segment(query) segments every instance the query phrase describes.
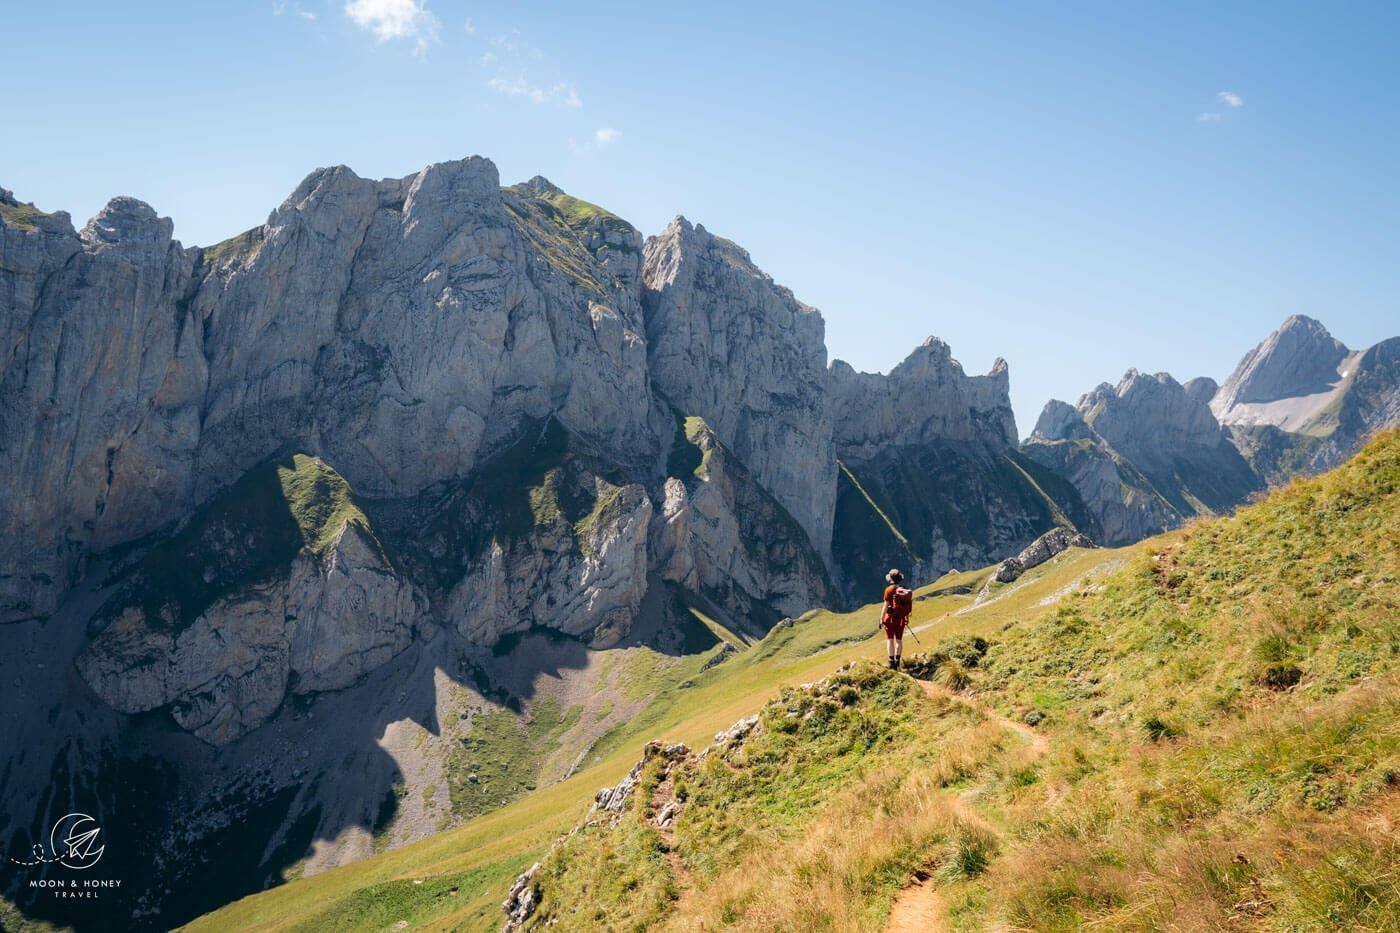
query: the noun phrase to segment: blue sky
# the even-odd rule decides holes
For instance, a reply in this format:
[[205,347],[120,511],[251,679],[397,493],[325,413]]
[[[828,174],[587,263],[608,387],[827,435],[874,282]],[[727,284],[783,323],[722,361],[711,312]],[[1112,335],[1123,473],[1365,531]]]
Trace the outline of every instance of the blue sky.
[[370,177],[408,175],[427,163],[479,153],[495,160],[506,184],[540,174],[654,233],[678,212],[745,246],[759,265],[825,314],[829,352],[864,370],[888,370],[930,333],[945,338],[970,372],[986,372],[996,355],[1008,358],[1019,428],[1027,434],[1046,398],[1074,399],[1100,381],[1116,382],[1126,368],[1224,378],[1242,354],[1292,312],[1314,315],[1353,348],[1400,333],[1400,4],[1184,3],[573,3],[392,0],[185,3],[7,3],[5,13],[6,135],[0,139],[0,184],[47,210],[70,210],[79,226],[113,194],[136,195],[172,219],[183,243],[208,245],[261,222],[312,167],[343,163]]

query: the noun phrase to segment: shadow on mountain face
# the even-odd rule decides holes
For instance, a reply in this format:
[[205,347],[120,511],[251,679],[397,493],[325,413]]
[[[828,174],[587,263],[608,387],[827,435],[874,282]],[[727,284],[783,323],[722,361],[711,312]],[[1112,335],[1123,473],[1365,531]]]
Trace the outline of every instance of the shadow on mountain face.
[[[178,728],[165,710],[128,716],[111,711],[88,689],[61,651],[47,653],[41,669],[63,672],[50,683],[27,692],[29,702],[5,726],[20,751],[7,763],[0,792],[0,831],[6,839],[3,891],[25,917],[85,930],[165,929],[283,880],[283,873],[310,854],[318,840],[334,840],[348,831],[381,832],[398,814],[394,789],[404,779],[398,763],[377,744],[389,723],[407,718],[437,732],[429,645],[417,645],[355,686],[337,693],[288,700],[272,721],[228,746],[216,749]],[[77,869],[56,861],[29,867],[11,860],[31,861],[36,844],[50,857],[64,845],[52,832],[70,812],[90,815],[105,847],[94,864]],[[44,646],[42,633],[30,633],[26,653],[32,660]],[[4,663],[5,683],[13,682],[13,663]]]
[[[179,728],[164,709],[130,716],[113,711],[85,684],[72,662],[86,643],[81,616],[93,607],[88,597],[46,622],[7,626],[19,648],[0,659],[0,684],[21,683],[24,702],[12,705],[4,722],[5,747],[17,750],[0,770],[0,829],[6,860],[0,872],[0,888],[22,917],[87,931],[166,929],[299,875],[303,861],[359,835],[364,855],[376,849],[374,840],[403,815],[404,769],[386,741],[391,725],[411,723],[440,738],[442,699],[455,690],[465,691],[470,703],[507,709],[523,722],[531,714],[542,683],[564,680],[588,667],[596,653],[579,639],[541,628],[507,635],[493,649],[471,644],[454,631],[442,629],[343,691],[288,697],[271,720],[226,747],[214,747]],[[619,649],[645,647],[675,657],[711,649],[720,639],[687,611],[674,585],[658,583],[648,595],[641,617]],[[36,844],[48,850],[52,828],[68,813],[89,814],[101,829],[102,855],[96,864],[80,871],[55,863],[24,867]],[[473,769],[493,756],[493,748],[465,741],[460,763]]]

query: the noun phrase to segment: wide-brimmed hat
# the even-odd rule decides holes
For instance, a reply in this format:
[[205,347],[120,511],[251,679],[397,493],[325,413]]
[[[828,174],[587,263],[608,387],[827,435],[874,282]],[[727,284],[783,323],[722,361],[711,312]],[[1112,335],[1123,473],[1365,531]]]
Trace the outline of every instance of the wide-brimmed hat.
[[897,569],[892,568],[888,572],[886,576],[887,581],[892,582],[902,581],[904,575]]

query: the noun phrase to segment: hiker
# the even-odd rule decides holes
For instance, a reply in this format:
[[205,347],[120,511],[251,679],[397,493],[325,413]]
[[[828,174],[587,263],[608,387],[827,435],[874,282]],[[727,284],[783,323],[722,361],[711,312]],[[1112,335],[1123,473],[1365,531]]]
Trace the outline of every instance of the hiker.
[[909,622],[913,601],[913,591],[903,586],[903,574],[897,569],[891,569],[886,576],[888,585],[884,593],[884,608],[881,616],[880,625],[886,636],[890,668],[898,670],[901,664],[902,644],[902,636]]

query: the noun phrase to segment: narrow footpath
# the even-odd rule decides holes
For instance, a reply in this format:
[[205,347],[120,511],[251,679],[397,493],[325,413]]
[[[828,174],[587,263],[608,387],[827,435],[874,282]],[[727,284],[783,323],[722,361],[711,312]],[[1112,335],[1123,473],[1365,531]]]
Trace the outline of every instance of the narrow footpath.
[[[900,894],[893,906],[885,929],[886,933],[946,933],[951,929],[947,899],[930,872],[920,870]],[[919,685],[930,697],[949,698],[975,706],[1004,728],[1013,731],[1026,740],[1032,760],[1041,757],[1049,748],[1049,739],[1025,724],[1000,716],[990,709],[931,681],[918,680]],[[955,808],[966,813],[966,821],[985,824],[960,794],[953,799]]]

